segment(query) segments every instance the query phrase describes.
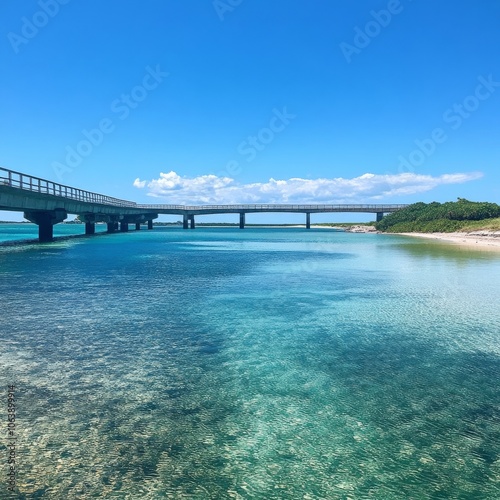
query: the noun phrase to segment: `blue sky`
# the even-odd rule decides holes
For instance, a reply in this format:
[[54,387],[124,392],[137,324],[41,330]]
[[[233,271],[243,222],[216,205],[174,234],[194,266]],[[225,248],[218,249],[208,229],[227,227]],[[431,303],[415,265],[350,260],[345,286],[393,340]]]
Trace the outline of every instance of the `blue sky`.
[[194,0],[181,2],[170,0],[37,0],[3,0],[0,19],[1,80],[0,166],[141,203],[259,203],[302,202],[405,203],[462,198],[500,202],[500,29],[500,3],[496,0],[442,0],[321,0]]

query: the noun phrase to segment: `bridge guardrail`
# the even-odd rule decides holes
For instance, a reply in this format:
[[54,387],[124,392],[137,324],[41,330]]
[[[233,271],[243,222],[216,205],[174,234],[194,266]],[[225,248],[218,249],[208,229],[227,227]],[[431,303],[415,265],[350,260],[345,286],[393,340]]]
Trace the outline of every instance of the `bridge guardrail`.
[[64,197],[81,202],[111,205],[125,207],[137,207],[136,203],[112,197],[75,188],[25,174],[0,167],[0,185],[5,185],[42,194],[46,194]]
[[382,209],[397,210],[408,206],[404,204],[389,204],[385,205],[375,204],[319,204],[315,205],[301,204],[296,205],[288,204],[256,204],[234,205],[201,205],[197,206],[177,205],[152,205],[138,204],[137,208],[152,210],[184,210],[189,211],[212,210],[252,210],[285,209],[296,210],[326,210],[334,208],[340,210],[345,209],[352,210],[361,209],[368,210],[373,208],[374,212],[384,210]]

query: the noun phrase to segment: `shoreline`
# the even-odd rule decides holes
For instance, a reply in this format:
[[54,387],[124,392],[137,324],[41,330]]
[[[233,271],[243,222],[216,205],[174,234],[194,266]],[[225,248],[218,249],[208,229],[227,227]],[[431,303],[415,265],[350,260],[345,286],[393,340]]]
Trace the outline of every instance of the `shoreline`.
[[480,231],[466,232],[438,233],[382,233],[385,234],[392,234],[433,240],[436,242],[443,242],[466,248],[483,249],[498,251],[500,251],[500,231]]

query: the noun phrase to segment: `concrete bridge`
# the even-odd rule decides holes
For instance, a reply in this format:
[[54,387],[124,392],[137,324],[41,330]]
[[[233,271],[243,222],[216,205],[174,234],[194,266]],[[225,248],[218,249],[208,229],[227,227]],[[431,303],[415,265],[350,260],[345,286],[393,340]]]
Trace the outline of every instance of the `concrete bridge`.
[[175,214],[183,216],[183,229],[195,229],[195,215],[224,214],[239,214],[239,226],[242,230],[245,226],[245,217],[246,213],[272,212],[304,213],[306,217],[306,228],[310,230],[310,215],[314,213],[346,212],[365,213],[374,213],[379,221],[385,213],[395,212],[407,205],[385,205],[377,204],[355,205],[351,204],[337,205],[319,204],[315,205],[279,204],[215,205],[187,206],[183,205],[144,205],[78,189],[10,170],[0,168],[0,210],[23,212],[26,219],[38,225],[40,242],[48,242],[53,240],[53,226],[65,220],[69,213],[78,215],[85,224],[85,234],[95,234],[95,222],[107,222],[107,231],[111,233],[118,230],[127,232],[130,224],[134,224],[138,231],[142,224],[147,224],[149,230],[153,228],[153,221],[161,214]]

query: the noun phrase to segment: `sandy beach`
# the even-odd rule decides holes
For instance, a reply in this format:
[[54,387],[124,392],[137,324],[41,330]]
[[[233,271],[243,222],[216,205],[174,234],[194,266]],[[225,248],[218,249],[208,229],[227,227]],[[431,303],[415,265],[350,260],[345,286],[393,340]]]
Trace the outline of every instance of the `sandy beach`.
[[495,250],[500,251],[500,231],[477,231],[473,232],[433,233],[397,233],[406,236],[425,238],[438,241],[449,242],[461,246],[471,248]]

